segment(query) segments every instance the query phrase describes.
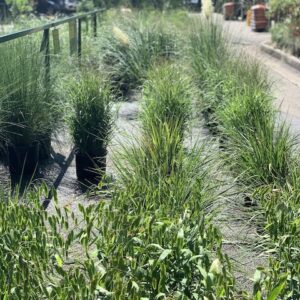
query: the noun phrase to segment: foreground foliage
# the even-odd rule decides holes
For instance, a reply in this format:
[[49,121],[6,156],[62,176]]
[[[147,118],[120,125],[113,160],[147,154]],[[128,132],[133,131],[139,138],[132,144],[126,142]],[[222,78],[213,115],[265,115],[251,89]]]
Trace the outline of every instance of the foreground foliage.
[[[120,178],[110,192],[110,200],[103,199],[99,204],[86,207],[79,206],[80,215],[76,217],[67,207],[62,209],[56,208],[55,214],[50,214],[44,211],[39,201],[43,194],[39,193],[27,194],[20,205],[18,198],[9,197],[0,205],[1,219],[1,260],[3,264],[0,284],[2,296],[7,298],[90,299],[102,298],[107,299],[162,299],[170,297],[180,299],[234,299],[234,281],[228,259],[222,252],[222,240],[218,231],[211,223],[212,202],[215,196],[212,192],[208,161],[202,153],[202,148],[195,148],[187,152],[183,149],[182,131],[187,128],[186,121],[182,122],[182,112],[188,104],[184,101],[178,103],[178,97],[170,97],[169,101],[175,101],[180,107],[172,117],[168,118],[170,112],[162,109],[147,112],[147,126],[143,130],[140,142],[132,147],[125,147],[116,163]],[[156,98],[156,88],[145,93],[152,101],[156,101],[155,106],[164,105],[167,99]],[[185,85],[179,85],[180,96],[185,93]],[[170,89],[176,89],[174,80]],[[14,270],[12,276],[8,276],[10,270]],[[156,111],[161,111],[158,120]],[[170,67],[174,74],[180,75]],[[16,223],[12,215],[17,216]],[[161,96],[169,97],[168,93]]]

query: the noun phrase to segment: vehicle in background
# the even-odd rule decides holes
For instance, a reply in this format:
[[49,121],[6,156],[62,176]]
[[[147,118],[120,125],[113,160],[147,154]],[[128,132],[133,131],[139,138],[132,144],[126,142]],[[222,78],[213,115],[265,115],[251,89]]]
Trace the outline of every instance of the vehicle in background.
[[9,15],[9,9],[8,5],[7,5],[5,0],[0,0],[0,20],[1,22],[5,22],[7,19]]
[[36,11],[39,13],[44,13],[53,14],[61,12],[64,13],[72,13],[76,11],[77,3],[76,5],[76,0],[38,0],[36,4]]
[[201,2],[203,1],[199,0],[185,0],[184,2],[187,7],[192,10],[197,11],[201,11]]

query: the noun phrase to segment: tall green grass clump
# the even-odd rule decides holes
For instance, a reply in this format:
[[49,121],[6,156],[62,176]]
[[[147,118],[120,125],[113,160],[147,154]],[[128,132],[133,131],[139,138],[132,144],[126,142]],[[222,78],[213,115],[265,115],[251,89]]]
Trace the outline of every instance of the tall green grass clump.
[[246,185],[250,185],[259,186],[267,184],[271,184],[284,185],[290,173],[290,165],[293,163],[292,154],[294,143],[286,123],[279,124],[276,120],[276,115],[271,106],[271,99],[269,95],[260,90],[254,91],[252,87],[247,87],[243,93],[238,93],[227,102],[218,112],[219,119],[221,123],[222,133],[227,138],[226,149],[230,160],[237,176],[242,172],[243,174],[241,180],[245,181]]
[[180,136],[183,138],[184,133],[187,128],[192,112],[192,106],[195,99],[194,90],[190,79],[184,73],[183,69],[173,65],[166,65],[154,67],[148,74],[148,76],[143,88],[143,109],[141,115],[141,124],[142,122],[144,132],[152,131],[151,126],[159,126],[165,123],[170,126],[175,125],[176,129],[180,131]]
[[69,102],[71,111],[69,118],[69,123],[71,136],[72,136],[78,152],[83,153],[106,153],[107,144],[112,133],[113,121],[112,105],[114,98],[112,88],[107,80],[93,72],[83,71],[79,77],[79,80],[75,80],[69,84],[68,91]]
[[108,81],[94,72],[88,71],[82,71],[78,80],[74,80],[70,85],[68,89],[68,96],[70,105],[69,122],[70,132],[75,145],[76,157],[76,166],[77,176],[79,180],[90,181],[97,181],[97,175],[96,168],[101,173],[105,173],[106,164],[107,147],[111,137],[113,128],[114,118],[112,110],[112,105],[114,98],[112,89]]
[[[136,186],[140,186],[139,191],[145,190],[149,192],[158,188],[166,177],[170,179],[170,184],[174,174],[184,174],[183,162],[187,163],[185,166],[188,170],[188,159],[184,160],[183,138],[191,117],[193,100],[193,93],[191,89],[192,85],[187,76],[183,75],[180,68],[172,65],[165,65],[160,67],[154,67],[149,73],[143,88],[143,98],[142,111],[140,114],[140,118],[142,126],[141,135],[141,144],[126,149],[122,159],[127,158],[129,164],[118,163],[117,166],[123,182],[126,186],[131,185],[134,180]],[[162,188],[161,200],[157,199],[159,201],[164,201],[164,193]],[[169,192],[167,188],[164,192]]]
[[194,20],[190,27],[190,34],[189,38],[190,42],[190,47],[189,54],[191,59],[191,63],[194,70],[197,82],[201,85],[203,81],[207,78],[207,71],[209,74],[212,70],[217,71],[221,69],[224,64],[230,56],[230,50],[229,42],[226,38],[224,30],[221,23],[217,19],[213,18],[206,19],[206,18],[197,19],[199,20]]
[[167,206],[170,214],[176,213],[176,209],[182,209],[183,207],[193,205],[193,211],[210,211],[215,194],[211,192],[208,183],[204,179],[210,167],[208,163],[198,161],[198,157],[204,157],[203,148],[197,149],[196,145],[188,155],[183,146],[180,127],[173,124],[159,123],[156,127],[153,122],[153,126],[147,131],[147,135],[142,136],[140,142],[136,145],[126,148],[117,156],[117,168],[121,184],[126,188],[136,187],[136,196],[143,204],[146,200],[145,197],[153,197],[149,204],[152,209]]
[[23,40],[1,45],[1,74],[0,78],[1,84],[1,104],[7,127],[6,136],[9,142],[16,144],[26,144],[36,141],[39,137],[54,130],[57,121],[60,115],[54,92],[54,88],[51,80],[45,81],[45,71],[43,61],[43,56],[39,53],[39,49],[33,40],[24,41]]
[[[1,71],[0,80],[1,88],[0,92],[1,118],[3,121],[4,140],[9,146],[18,147],[29,147],[38,142],[42,147],[45,141],[49,142],[49,149],[51,136],[59,126],[61,118],[61,112],[60,103],[56,96],[54,82],[52,77],[46,77],[46,71],[44,65],[44,57],[39,51],[39,47],[33,39],[27,40],[19,40],[7,43],[1,45],[1,56],[0,61]],[[50,151],[50,149],[45,150]]]
[[[229,262],[221,250],[221,241],[219,233],[211,224],[213,194],[210,177],[210,165],[201,148],[197,147],[188,152],[183,147],[183,132],[190,112],[191,100],[182,84],[182,76],[173,66],[164,66],[160,69],[155,69],[145,83],[144,104],[141,114],[142,129],[140,141],[124,148],[122,152],[117,154],[116,167],[118,172],[120,191],[127,198],[115,197],[104,212],[106,226],[100,226],[101,237],[98,242],[99,257],[107,272],[105,280],[105,289],[121,298],[138,299],[142,297],[151,298],[180,298],[197,299],[206,297],[210,299],[233,299],[234,283]],[[173,74],[170,79],[161,75]],[[130,260],[120,258],[130,257]],[[112,259],[118,256],[118,260]]]
[[100,50],[102,54],[101,60],[104,67],[115,83],[124,94],[133,89],[140,87],[147,75],[149,69],[155,62],[168,60],[174,56],[176,52],[176,37],[174,33],[156,24],[146,25],[137,20],[125,20],[124,22],[107,28],[104,36],[100,42]]

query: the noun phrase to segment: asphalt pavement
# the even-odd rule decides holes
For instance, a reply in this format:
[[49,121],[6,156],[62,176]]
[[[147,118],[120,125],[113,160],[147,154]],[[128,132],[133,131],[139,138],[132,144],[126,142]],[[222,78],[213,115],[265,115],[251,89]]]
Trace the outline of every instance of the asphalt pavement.
[[267,32],[255,32],[251,31],[250,27],[247,27],[245,22],[237,21],[227,21],[223,23],[225,29],[231,36],[232,43],[245,50],[249,54],[257,58],[265,66],[273,85],[274,105],[281,113],[281,118],[290,123],[292,132],[297,135],[300,134],[300,72],[292,67],[264,52],[260,51],[260,44],[264,42],[271,42],[271,34]]

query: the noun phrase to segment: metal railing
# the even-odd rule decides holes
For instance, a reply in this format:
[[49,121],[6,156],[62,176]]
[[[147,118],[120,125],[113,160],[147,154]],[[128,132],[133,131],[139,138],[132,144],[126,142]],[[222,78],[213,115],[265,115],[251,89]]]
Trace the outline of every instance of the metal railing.
[[[24,30],[13,33],[0,36],[0,44],[20,38],[34,34],[34,33],[43,32],[42,43],[41,41],[40,51],[43,52],[44,57],[46,81],[45,79],[45,86],[49,82],[50,74],[50,30],[52,29],[53,39],[54,41],[54,36],[59,39],[58,30],[58,26],[69,23],[69,39],[70,55],[77,54],[80,65],[80,60],[82,48],[82,21],[86,21],[88,32],[88,25],[90,20],[92,24],[92,32],[94,37],[98,36],[97,35],[97,18],[99,14],[105,11],[105,9],[99,9],[90,12],[70,17],[47,23],[47,24],[29,29]],[[74,157],[74,147],[70,153],[67,159],[64,160],[62,164],[59,164],[61,168],[60,172],[57,177],[53,184],[56,189],[60,184],[64,176]],[[53,197],[53,191],[51,191],[48,196],[43,202],[42,206],[46,209],[50,203],[50,202]],[[56,31],[54,35],[53,33]]]
[[[44,25],[39,26],[0,36],[0,44],[3,43],[34,34],[34,33],[43,32],[42,43],[41,41],[40,51],[44,53],[45,71],[46,69],[46,77],[50,76],[50,30],[53,28],[58,31],[57,27],[64,24],[69,24],[69,40],[70,54],[74,54],[76,51],[80,63],[80,61],[82,50],[82,22],[84,19],[87,23],[89,18],[91,18],[92,27],[93,31],[93,36],[96,37],[97,35],[97,19],[99,14],[105,11],[104,7],[103,9],[99,9],[89,12],[77,15],[70,17],[60,19],[56,21],[50,22]],[[57,36],[59,40],[59,36],[57,35]]]

